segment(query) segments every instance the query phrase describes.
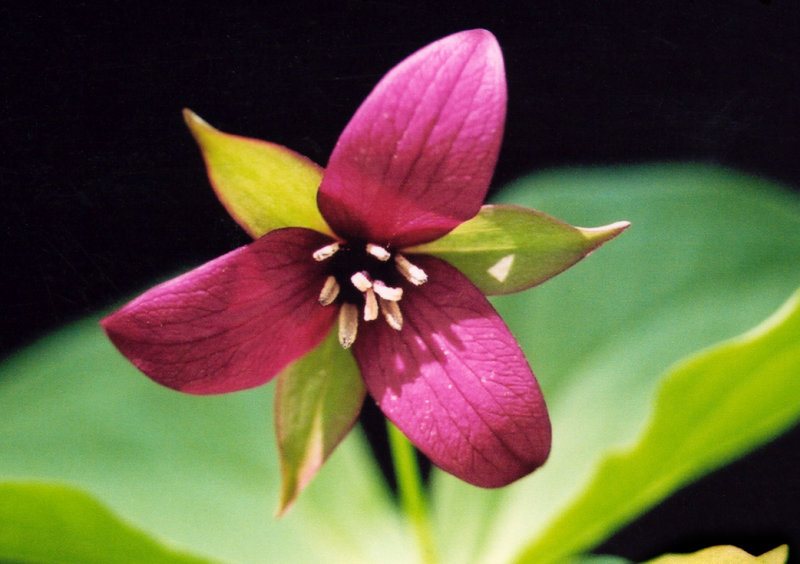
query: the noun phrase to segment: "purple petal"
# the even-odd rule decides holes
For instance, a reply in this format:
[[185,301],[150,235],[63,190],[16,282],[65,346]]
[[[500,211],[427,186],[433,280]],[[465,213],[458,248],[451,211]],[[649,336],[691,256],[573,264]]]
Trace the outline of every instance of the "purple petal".
[[399,333],[378,320],[361,331],[354,346],[354,352],[369,391],[383,411],[437,466],[472,484],[484,487],[503,486],[531,472],[546,460],[550,446],[550,425],[542,393],[519,347],[503,321],[481,293],[458,271],[443,261],[430,257],[416,256],[413,261],[426,271],[429,281],[421,287],[408,289],[400,303],[405,321]]
[[503,132],[506,101],[505,76],[501,51],[494,36],[486,30],[471,30],[452,35],[431,44],[407,58],[386,75],[362,104],[341,135],[328,163],[318,194],[318,204],[325,219],[336,233],[345,238],[401,247],[436,239],[476,214],[484,200],[496,162]]
[[331,329],[337,312],[335,307],[321,307],[317,298],[325,276],[322,266],[311,258],[313,251],[330,242],[329,238],[310,230],[299,228],[274,230],[247,246],[235,250],[179,277],[153,288],[101,322],[110,339],[125,356],[156,382],[177,390],[198,394],[224,393],[258,386],[268,381],[290,362],[317,346]]

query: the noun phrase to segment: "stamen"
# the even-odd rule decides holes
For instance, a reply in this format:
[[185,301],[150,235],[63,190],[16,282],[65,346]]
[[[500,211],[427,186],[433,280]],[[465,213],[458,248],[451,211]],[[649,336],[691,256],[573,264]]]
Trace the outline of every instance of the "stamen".
[[394,329],[398,331],[402,330],[403,321],[402,314],[398,304],[396,301],[390,301],[379,297],[378,299],[381,311],[382,312],[387,323]]
[[383,262],[387,261],[391,256],[390,252],[384,248],[376,244],[368,243],[366,246],[366,251],[371,255],[377,259]]
[[348,349],[354,342],[357,336],[358,320],[358,308],[353,304],[345,302],[340,309],[338,321],[338,339],[341,345],[344,349]]
[[319,249],[315,251],[312,255],[314,260],[320,262],[332,257],[335,253],[339,251],[340,247],[340,243],[334,242]]
[[383,299],[391,301],[400,301],[403,294],[403,289],[399,287],[390,287],[380,280],[375,280],[373,283],[374,292]]
[[403,256],[399,254],[395,254],[395,263],[400,273],[411,283],[418,286],[424,284],[427,280],[427,274],[420,268],[414,265]]
[[368,288],[365,293],[365,301],[363,317],[364,321],[371,321],[377,319],[379,311],[379,308],[375,293],[373,288]]
[[339,295],[340,287],[335,277],[331,275],[326,278],[324,285],[319,295],[319,303],[323,306],[327,306],[333,303]]
[[361,292],[365,292],[372,287],[372,283],[369,278],[365,271],[359,271],[352,275],[350,279],[353,285]]

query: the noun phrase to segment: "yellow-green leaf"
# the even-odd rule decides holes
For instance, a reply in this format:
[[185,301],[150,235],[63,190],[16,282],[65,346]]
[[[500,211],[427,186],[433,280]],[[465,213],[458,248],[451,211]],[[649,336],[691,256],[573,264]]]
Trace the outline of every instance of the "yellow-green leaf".
[[323,169],[305,157],[283,146],[255,139],[224,133],[214,128],[187,108],[184,112],[184,119],[199,145],[205,160],[210,181],[218,197],[232,217],[253,237],[257,238],[274,229],[286,227],[305,227],[330,235],[331,231],[319,212],[316,203],[316,193],[322,177]]
[[410,248],[405,251],[430,254],[446,260],[466,275],[486,295],[496,295],[517,292],[541,283],[570,267],[607,241],[615,237],[630,225],[626,222],[619,222],[596,228],[584,228],[574,227],[541,212],[513,205],[485,205],[476,216],[440,239]]
[[557,519],[550,523],[542,536],[526,548],[515,562],[558,562],[562,557],[589,549],[613,531],[681,485],[725,464],[798,420],[800,407],[800,289],[773,316],[743,335],[691,356],[674,367],[665,378],[656,398],[653,414],[641,437],[631,449],[605,459],[583,492]]
[[707,548],[691,554],[669,554],[652,560],[647,564],[784,564],[788,558],[788,545],[783,545],[759,556],[754,556],[734,546],[725,545]]
[[336,447],[351,429],[360,411],[365,394],[365,387],[357,365],[351,353],[343,349],[338,342],[337,333],[334,329],[321,345],[285,369],[278,377],[275,400],[275,418],[282,473],[282,490],[278,513],[282,514],[290,507],[299,493],[311,480]]
[[17,482],[2,482],[0,486],[0,562],[23,562],[71,564],[136,564],[144,562],[152,564],[212,564],[212,560],[193,556],[162,543],[149,535],[127,524],[91,496],[79,490],[57,484]]

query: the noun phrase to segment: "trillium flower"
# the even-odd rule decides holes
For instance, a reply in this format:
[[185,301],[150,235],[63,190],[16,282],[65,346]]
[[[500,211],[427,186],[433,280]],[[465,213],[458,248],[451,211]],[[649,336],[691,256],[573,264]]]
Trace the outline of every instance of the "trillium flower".
[[101,322],[115,346],[152,380],[171,388],[193,394],[218,394],[260,386],[277,376],[276,424],[284,476],[283,508],[287,507],[354,423],[367,391],[389,419],[439,468],[482,488],[504,486],[541,466],[549,454],[551,430],[543,395],[516,340],[484,295],[518,291],[539,283],[570,266],[628,226],[623,222],[596,229],[577,229],[536,211],[510,206],[482,206],[498,156],[505,121],[506,89],[502,56],[495,38],[483,29],[451,35],[425,47],[388,72],[362,104],[341,135],[324,171],[303,157],[278,145],[221,133],[187,110],[184,117],[203,151],[212,184],[226,208],[256,241],[148,291]]

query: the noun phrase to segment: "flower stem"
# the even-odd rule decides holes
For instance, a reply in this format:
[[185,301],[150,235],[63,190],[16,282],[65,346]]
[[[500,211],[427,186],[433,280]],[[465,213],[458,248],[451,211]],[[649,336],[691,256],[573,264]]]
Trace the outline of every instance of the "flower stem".
[[434,564],[436,561],[426,499],[416,458],[414,447],[402,432],[387,420],[388,438],[394,466],[401,507],[411,524],[421,552],[422,560],[425,564]]

